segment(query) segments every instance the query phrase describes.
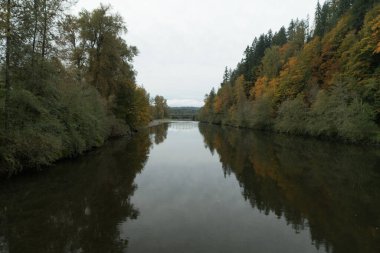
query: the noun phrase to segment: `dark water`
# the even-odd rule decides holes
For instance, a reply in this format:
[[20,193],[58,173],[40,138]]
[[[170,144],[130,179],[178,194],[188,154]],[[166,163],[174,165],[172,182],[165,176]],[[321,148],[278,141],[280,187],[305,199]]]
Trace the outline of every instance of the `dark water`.
[[186,122],[160,126],[137,135],[131,140],[119,140],[108,143],[105,147],[76,160],[64,162],[47,171],[1,183],[0,190],[0,252],[170,252],[289,252],[293,253],[300,252],[380,252],[380,149],[372,147],[358,147],[283,136],[277,136],[249,131]]

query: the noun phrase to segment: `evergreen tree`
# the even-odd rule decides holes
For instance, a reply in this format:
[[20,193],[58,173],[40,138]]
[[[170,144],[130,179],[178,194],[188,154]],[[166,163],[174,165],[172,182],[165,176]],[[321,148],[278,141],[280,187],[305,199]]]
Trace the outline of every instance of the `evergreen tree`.
[[272,40],[272,44],[275,46],[282,46],[287,43],[287,41],[286,30],[284,26],[282,27],[281,27],[279,31],[275,33]]
[[315,26],[314,35],[322,37],[324,33],[324,26],[322,18],[322,9],[319,1],[318,1],[315,13]]

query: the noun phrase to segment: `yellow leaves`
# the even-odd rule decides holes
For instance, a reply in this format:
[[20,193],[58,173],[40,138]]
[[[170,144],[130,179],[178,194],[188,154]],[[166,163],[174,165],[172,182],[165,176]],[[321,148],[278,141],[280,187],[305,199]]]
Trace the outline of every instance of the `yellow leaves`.
[[270,80],[267,90],[267,92],[269,95],[273,95],[275,92],[277,88],[278,90],[279,82],[279,78],[275,78],[275,79]]
[[371,28],[372,32],[372,38],[375,42],[376,44],[376,40],[378,42],[375,48],[374,53],[375,54],[380,53],[380,13],[373,22],[373,24]]
[[246,101],[247,98],[245,92],[245,80],[243,75],[242,75],[238,77],[238,78],[235,82],[234,88],[235,90],[235,96],[238,104],[240,104]]
[[315,66],[320,65],[321,44],[321,42],[319,36],[313,39],[313,40],[306,44],[301,53],[300,57],[302,62],[304,62],[304,64]]
[[374,32],[379,32],[380,28],[380,16],[377,16],[374,21],[370,22],[372,23],[371,30]]
[[347,51],[343,54],[344,74],[345,75],[358,80],[358,84],[365,83],[367,77],[370,77],[375,69],[372,65],[376,60],[375,54],[380,54],[380,4],[378,6],[369,11],[366,16],[365,21],[361,30],[360,33],[344,44],[346,48],[341,49],[342,51],[345,49]]
[[280,54],[283,56],[288,52],[290,48],[290,44],[288,43],[284,45],[279,49]]
[[297,83],[303,79],[304,75],[303,67],[300,63],[299,59],[297,57],[293,57],[291,58],[290,58],[283,71],[281,71],[280,77],[281,81],[286,81],[290,83]]
[[255,84],[252,88],[250,92],[250,94],[251,98],[256,99],[263,96],[264,93],[268,84],[268,78],[264,76],[258,79]]
[[295,57],[291,57],[293,58],[290,58],[288,62],[287,67],[288,70],[292,69],[297,65],[298,59]]
[[364,39],[365,38],[366,38],[368,42],[367,43],[371,48],[371,52],[374,54],[380,53],[380,5],[376,5],[371,11],[366,14],[364,25],[361,33]]
[[330,52],[333,50],[335,50],[340,43],[342,41],[349,30],[349,23],[351,18],[352,17],[348,15],[343,17],[338,21],[338,22],[336,26],[327,34],[325,36],[323,40],[323,52],[325,53]]
[[214,103],[214,112],[216,113],[220,113],[222,112],[223,102],[223,98],[222,98],[219,96],[217,96]]
[[380,42],[379,42],[376,47],[375,51],[374,52],[374,53],[378,54],[376,53],[380,53]]

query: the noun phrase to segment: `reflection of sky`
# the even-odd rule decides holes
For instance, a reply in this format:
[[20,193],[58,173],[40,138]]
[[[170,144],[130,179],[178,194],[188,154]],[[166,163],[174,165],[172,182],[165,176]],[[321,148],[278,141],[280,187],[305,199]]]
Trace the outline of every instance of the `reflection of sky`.
[[[234,175],[225,177],[218,156],[212,156],[209,150],[204,147],[203,138],[193,123],[173,123],[169,129],[167,139],[161,144],[153,148],[145,168],[135,181],[138,188],[131,200],[133,204],[140,212],[138,219],[122,224],[120,228],[123,237],[129,237],[128,252],[293,252],[317,252],[310,239],[309,231],[306,229],[297,234],[284,218],[278,219],[274,213],[267,215],[251,207],[250,203],[244,200],[239,184]],[[190,131],[181,129],[181,124],[188,124]]]

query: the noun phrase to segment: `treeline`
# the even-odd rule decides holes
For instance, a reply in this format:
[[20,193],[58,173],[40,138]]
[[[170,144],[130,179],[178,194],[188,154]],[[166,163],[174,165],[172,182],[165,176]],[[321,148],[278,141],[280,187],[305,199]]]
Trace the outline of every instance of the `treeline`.
[[379,0],[329,0],[322,5],[318,2],[315,15],[315,24],[311,27],[308,20],[292,20],[287,28],[283,27],[277,32],[270,31],[256,39],[245,50],[244,57],[234,70],[226,68],[221,86],[217,91],[213,90],[205,97],[205,104],[200,113],[200,119],[207,122],[265,130],[271,130],[288,133],[340,139],[351,142],[380,142],[380,7]]
[[170,107],[169,110],[169,116],[171,119],[184,120],[196,120],[198,115],[199,111],[200,108],[196,107]]
[[135,75],[132,62],[138,52],[136,47],[128,45],[123,36],[127,31],[123,18],[119,15],[111,12],[109,6],[102,6],[92,11],[83,10],[77,15],[69,14],[70,0],[1,0],[0,17],[1,42],[0,83],[0,172],[13,174],[25,168],[33,168],[48,165],[60,158],[76,156],[89,149],[100,146],[110,137],[123,135],[148,123],[152,117],[152,106],[147,91],[136,84]]

